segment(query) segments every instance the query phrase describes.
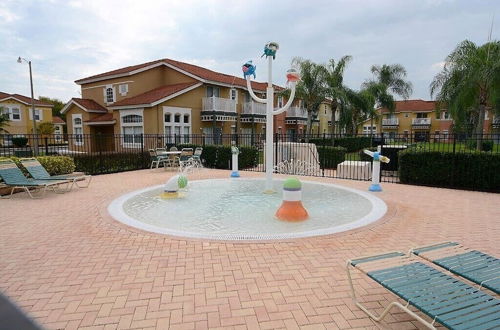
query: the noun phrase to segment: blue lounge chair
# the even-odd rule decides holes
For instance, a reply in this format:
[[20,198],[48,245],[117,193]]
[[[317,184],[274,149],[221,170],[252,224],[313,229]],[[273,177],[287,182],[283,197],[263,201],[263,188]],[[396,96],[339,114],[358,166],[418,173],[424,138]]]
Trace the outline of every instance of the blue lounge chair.
[[[0,177],[6,185],[12,187],[11,192],[8,198],[10,198],[16,189],[22,189],[32,198],[40,198],[44,196],[47,189],[51,189],[57,193],[63,193],[69,190],[68,187],[71,182],[67,180],[38,180],[26,178],[22,172],[12,160],[2,160],[0,163]],[[33,188],[36,190],[40,190],[36,197],[31,193],[29,188]],[[59,186],[66,183],[66,189],[61,190]]]
[[[491,329],[500,327],[500,300],[457,279],[441,272],[401,252],[393,252],[384,254],[358,258],[347,261],[347,272],[354,303],[371,318],[378,322],[382,320],[393,307],[397,307],[410,315],[430,329],[435,329],[434,323],[438,322],[449,329]],[[395,301],[389,304],[379,317],[371,312],[357,300],[350,269],[355,268],[368,276],[405,301],[405,305]],[[428,321],[409,309],[410,304],[428,316],[433,321]]]
[[455,242],[444,242],[427,246],[415,248],[410,252],[429,261],[445,269],[474,283],[478,284],[480,288],[484,287],[500,295],[500,260],[494,257],[476,250],[469,249]]
[[[37,180],[67,180],[73,182],[68,190],[72,190],[73,184],[81,188],[87,188],[90,184],[92,179],[92,175],[74,175],[76,176],[68,175],[58,175],[54,176],[50,175],[37,159],[33,158],[29,158],[27,159],[23,159],[20,161],[23,167],[27,170],[31,177]],[[78,184],[82,181],[87,181],[87,183],[83,185]]]

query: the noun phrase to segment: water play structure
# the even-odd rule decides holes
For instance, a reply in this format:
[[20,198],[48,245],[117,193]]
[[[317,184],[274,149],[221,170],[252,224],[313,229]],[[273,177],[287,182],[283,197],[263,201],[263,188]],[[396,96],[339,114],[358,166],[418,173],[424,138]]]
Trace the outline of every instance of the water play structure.
[[[181,167],[181,173],[170,178],[165,185],[151,187],[131,192],[116,199],[108,206],[108,211],[116,220],[133,227],[152,232],[183,237],[223,240],[264,240],[297,238],[331,234],[363,226],[377,220],[385,214],[386,206],[384,202],[369,193],[336,185],[317,182],[302,182],[295,178],[273,180],[273,172],[297,175],[320,175],[320,170],[318,152],[314,144],[273,141],[273,116],[286,111],[294,100],[296,84],[301,78],[295,69],[287,70],[287,81],[291,91],[286,104],[281,109],[273,110],[274,90],[272,83],[272,63],[278,49],[278,43],[271,42],[264,47],[264,55],[268,62],[268,84],[266,90],[266,98],[257,97],[252,90],[250,77],[256,75],[256,66],[250,61],[246,62],[242,68],[249,93],[255,101],[266,104],[266,142],[264,147],[265,179],[211,179],[190,181],[188,186],[188,176],[193,174],[194,170],[202,167],[200,158],[194,164],[186,160]],[[234,145],[231,149],[232,157],[232,166],[231,177],[239,177],[238,166],[239,149]],[[386,159],[379,152],[373,154],[375,164]],[[275,150],[277,166],[273,166],[275,154]],[[273,193],[281,190],[282,194]]]
[[369,188],[369,191],[378,192],[382,191],[382,189],[380,185],[380,162],[389,163],[390,161],[389,157],[383,156],[381,154],[381,146],[377,146],[377,151],[373,152],[368,150],[364,150],[364,153],[372,157],[373,158],[372,177],[372,183]]
[[292,104],[295,96],[296,84],[300,79],[299,73],[293,69],[287,71],[287,84],[290,86],[291,92],[287,102],[283,107],[273,111],[274,95],[274,88],[272,82],[272,61],[276,58],[276,53],[279,48],[278,42],[268,42],[264,48],[264,54],[261,56],[266,56],[268,63],[268,75],[266,93],[266,98],[257,97],[253,91],[250,80],[250,76],[255,76],[256,67],[249,61],[244,64],[242,70],[247,83],[247,88],[252,98],[257,102],[266,104],[266,133],[265,156],[266,183],[265,188],[265,193],[274,193],[272,182],[273,170],[274,170],[273,163],[273,116],[285,112]]

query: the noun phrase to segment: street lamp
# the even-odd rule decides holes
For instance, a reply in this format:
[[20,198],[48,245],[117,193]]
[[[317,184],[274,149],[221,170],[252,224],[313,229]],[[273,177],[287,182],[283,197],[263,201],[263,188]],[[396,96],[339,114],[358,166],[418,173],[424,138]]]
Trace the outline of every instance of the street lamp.
[[35,105],[34,98],[33,85],[32,74],[31,61],[24,59],[26,58],[18,57],[17,62],[21,64],[24,60],[29,66],[30,81],[31,91],[31,99],[32,111],[33,127],[33,131],[34,137],[33,135],[34,144],[33,142],[34,151],[34,155],[37,156],[38,154],[38,141],[37,130],[35,114]]

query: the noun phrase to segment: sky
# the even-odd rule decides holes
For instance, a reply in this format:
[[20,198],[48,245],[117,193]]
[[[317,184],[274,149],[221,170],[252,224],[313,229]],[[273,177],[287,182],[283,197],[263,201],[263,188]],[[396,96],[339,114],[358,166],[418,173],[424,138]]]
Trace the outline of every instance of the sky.
[[275,0],[271,1],[133,0],[36,0],[1,0],[0,8],[0,91],[30,96],[29,72],[27,63],[18,64],[16,60],[20,56],[32,61],[35,97],[45,96],[58,98],[66,102],[72,97],[80,97],[80,88],[74,81],[91,75],[162,58],[169,58],[202,66],[219,72],[241,76],[241,65],[251,58],[257,66],[257,81],[267,80],[267,64],[261,56],[264,45],[270,41],[278,42],[280,47],[273,65],[273,76],[276,83],[284,85],[286,70],[290,68],[292,58],[299,57],[321,63],[347,55],[354,57],[345,71],[345,85],[358,90],[363,82],[372,77],[370,66],[397,63],[405,67],[414,90],[411,98],[430,100],[429,85],[436,73],[440,71],[446,57],[461,41],[468,39],[478,44],[486,43],[493,20],[492,39],[500,40],[500,0],[357,0],[295,1]]

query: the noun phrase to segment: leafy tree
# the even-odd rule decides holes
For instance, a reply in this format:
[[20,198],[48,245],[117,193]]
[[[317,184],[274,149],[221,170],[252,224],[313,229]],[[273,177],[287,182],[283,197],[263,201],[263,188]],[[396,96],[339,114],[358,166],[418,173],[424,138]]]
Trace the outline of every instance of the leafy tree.
[[327,71],[323,65],[315,63],[311,61],[297,57],[292,60],[292,66],[298,67],[300,73],[301,79],[297,84],[296,91],[297,98],[302,99],[305,104],[307,112],[307,121],[306,142],[308,142],[308,137],[312,130],[312,122],[313,118],[318,112],[320,104],[325,100],[327,90],[325,84]]
[[49,135],[54,133],[55,129],[54,125],[52,123],[48,122],[43,122],[38,125],[37,126],[37,130],[39,134],[45,135]]
[[[325,69],[327,73],[325,77],[327,90],[326,91],[327,97],[331,100],[332,120],[332,142],[334,139],[333,134],[341,131],[341,128],[345,128],[345,126],[335,124],[335,114],[338,109],[340,118],[346,119],[346,107],[348,103],[348,88],[343,83],[345,69],[350,61],[352,60],[352,56],[348,55],[339,58],[341,59],[337,62],[333,59],[330,60]],[[346,124],[345,119],[340,123]]]
[[56,98],[53,98],[41,96],[39,98],[40,101],[44,101],[52,104],[53,105],[52,112],[52,116],[56,116],[61,117],[64,121],[65,119],[65,115],[61,113],[61,111],[63,108],[65,104],[64,102]]
[[[381,66],[377,65],[372,66],[371,71],[375,78],[362,84],[363,93],[367,101],[372,100],[373,107],[383,107],[388,109],[392,113],[395,108],[395,103],[394,94],[405,99],[409,98],[413,91],[411,82],[406,80],[407,73],[404,67],[400,64],[384,65]],[[373,128],[373,122],[376,116],[376,111],[366,109],[367,113],[371,119],[371,125]]]
[[[500,41],[492,41],[480,46],[468,40],[464,40],[447,56],[443,69],[434,78],[430,85],[431,96],[435,95],[438,102],[438,110],[445,105],[451,116],[459,126],[464,126],[470,118],[475,124],[475,134],[482,137],[486,107],[490,106],[496,113],[500,113]],[[478,138],[476,147],[478,151],[482,149],[482,140]]]
[[3,113],[4,109],[3,107],[0,107],[0,133],[7,133],[9,132],[5,129],[8,125],[9,127],[10,120],[7,114]]

